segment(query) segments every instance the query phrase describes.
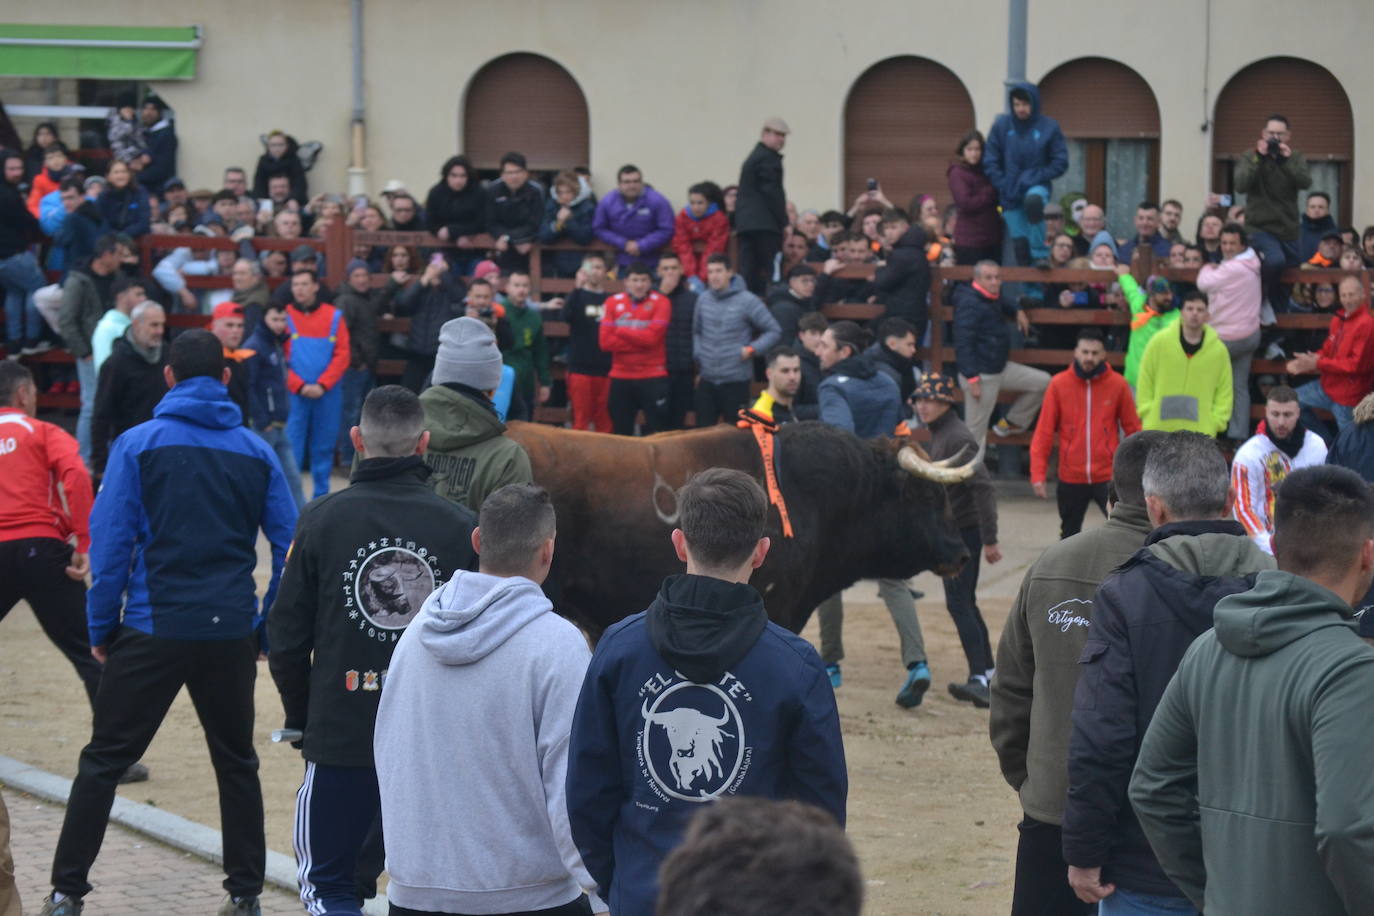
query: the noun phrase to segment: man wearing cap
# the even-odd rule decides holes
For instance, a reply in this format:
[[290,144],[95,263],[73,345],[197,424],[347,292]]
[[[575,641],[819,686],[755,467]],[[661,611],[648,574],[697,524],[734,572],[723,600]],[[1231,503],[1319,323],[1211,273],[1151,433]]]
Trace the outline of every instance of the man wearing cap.
[[1094,501],[1106,516],[1113,458],[1123,433],[1128,437],[1141,429],[1131,390],[1121,375],[1115,372],[1107,361],[1102,331],[1086,327],[1078,332],[1072,365],[1051,379],[1031,446],[1031,483],[1038,498],[1047,499],[1046,479],[1050,452],[1058,444],[1058,484],[1056,493],[1061,525],[1061,540],[1080,532],[1088,504]]
[[480,319],[466,316],[450,320],[441,327],[431,386],[420,395],[431,437],[425,460],[433,472],[429,482],[441,496],[477,512],[488,494],[510,483],[533,483],[533,477],[528,455],[518,443],[504,437],[505,426],[498,417],[490,395],[501,385],[504,363],[492,329]]
[[249,412],[246,361],[254,355],[252,349],[239,349],[244,340],[245,314],[244,306],[232,301],[218,303],[213,310],[210,330],[223,346],[225,365],[231,371],[227,386],[230,397],[243,413],[245,425],[248,425]]
[[342,391],[339,384],[350,358],[350,335],[341,311],[319,300],[320,287],[315,274],[308,269],[298,268],[292,272],[290,283],[292,302],[286,309],[290,337],[286,347],[288,388],[291,392],[290,412],[286,430],[300,468],[309,466],[313,480],[315,499],[328,493],[336,443],[342,414]]
[[738,238],[739,271],[750,291],[759,296],[764,295],[773,261],[781,249],[783,228],[788,224],[783,177],[782,151],[790,130],[785,121],[777,117],[770,117],[764,123],[760,139],[742,166],[735,215],[735,227]]
[[[997,513],[994,487],[987,469],[980,461],[971,479],[947,487],[951,512],[969,553],[969,559],[958,575],[943,580],[947,609],[954,621],[970,671],[967,682],[948,684],[949,692],[956,698],[983,709],[989,706],[989,682],[993,673],[994,662],[986,625],[976,602],[976,591],[981,557],[991,565],[1003,559],[998,544]],[[952,379],[940,373],[932,372],[924,375],[913,396],[917,415],[932,435],[926,449],[933,460],[953,459],[957,464],[977,452],[978,445],[972,433],[953,409],[956,387]]]

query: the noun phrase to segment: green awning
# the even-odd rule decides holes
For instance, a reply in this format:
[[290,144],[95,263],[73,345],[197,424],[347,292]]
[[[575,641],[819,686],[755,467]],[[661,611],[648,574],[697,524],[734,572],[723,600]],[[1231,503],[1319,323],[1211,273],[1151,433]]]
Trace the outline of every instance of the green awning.
[[65,78],[148,80],[194,79],[201,39],[199,27],[162,27],[0,24],[0,75]]

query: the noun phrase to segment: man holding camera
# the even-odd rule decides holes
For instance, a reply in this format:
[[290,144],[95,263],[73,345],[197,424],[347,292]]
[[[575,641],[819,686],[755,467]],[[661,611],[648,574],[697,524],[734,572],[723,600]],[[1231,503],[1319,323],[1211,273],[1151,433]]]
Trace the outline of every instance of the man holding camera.
[[1254,150],[1242,154],[1236,168],[1234,184],[1235,190],[1246,194],[1246,229],[1250,237],[1251,246],[1261,258],[1264,290],[1271,306],[1277,310],[1286,300],[1277,280],[1283,269],[1298,266],[1300,228],[1297,204],[1298,192],[1312,184],[1309,168],[1303,155],[1289,147],[1290,127],[1287,117],[1274,113],[1268,119]]

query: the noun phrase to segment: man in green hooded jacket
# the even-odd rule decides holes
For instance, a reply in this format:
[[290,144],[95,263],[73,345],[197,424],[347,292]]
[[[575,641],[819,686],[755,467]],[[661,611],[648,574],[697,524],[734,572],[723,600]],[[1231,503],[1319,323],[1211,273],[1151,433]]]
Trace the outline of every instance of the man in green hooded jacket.
[[1145,736],[1128,792],[1139,821],[1165,872],[1199,909],[1208,913],[1299,913],[1314,916],[1371,912],[1374,899],[1374,782],[1369,775],[1374,746],[1369,709],[1374,690],[1374,650],[1358,637],[1352,608],[1374,581],[1374,494],[1358,476],[1346,469],[1323,466],[1294,471],[1277,491],[1273,542],[1278,569],[1259,573],[1254,589],[1223,598],[1215,607],[1215,628],[1193,642],[1162,698]]

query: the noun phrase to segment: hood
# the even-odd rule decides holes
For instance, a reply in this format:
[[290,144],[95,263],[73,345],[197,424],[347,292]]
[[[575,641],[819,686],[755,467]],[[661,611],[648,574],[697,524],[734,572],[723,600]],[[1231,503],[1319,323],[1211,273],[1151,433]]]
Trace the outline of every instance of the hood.
[[537,584],[524,577],[498,577],[477,572],[460,571],[427,598],[417,619],[420,642],[431,655],[445,665],[466,665],[479,661],[501,646],[532,621],[553,610],[551,603]]
[[923,226],[913,224],[894,244],[893,248],[909,248],[923,251],[927,243],[927,235]]
[[[1040,94],[1036,85],[1027,81],[1014,81],[1007,87],[1006,104],[1006,111],[1017,129],[1028,128],[1034,125],[1041,113],[1041,107]],[[1032,109],[1031,116],[1024,122],[1016,118],[1013,112],[1011,92],[1017,89],[1025,90],[1031,98]]]
[[835,377],[844,376],[865,379],[873,378],[878,372],[877,368],[871,359],[866,355],[854,355],[840,361],[825,372],[826,377]]
[[399,478],[405,478],[424,483],[432,473],[420,455],[410,455],[403,457],[370,458],[359,460],[350,477],[350,483],[383,481]]
[[694,683],[714,683],[749,652],[766,627],[767,617],[761,596],[752,586],[698,575],[685,574],[667,578],[646,614],[648,637],[655,650],[678,671]]
[[1363,398],[1355,408],[1353,414],[1354,423],[1362,425],[1367,424],[1374,420],[1374,392]]
[[706,212],[700,217],[695,216],[691,211],[690,206],[684,206],[682,213],[696,223],[709,218],[721,210],[715,203],[710,203]]
[[1275,568],[1274,558],[1255,545],[1238,522],[1229,520],[1189,521],[1166,524],[1155,529],[1147,538],[1145,544],[1151,553],[1175,568],[1193,575],[1215,577],[1240,577]]
[[1252,658],[1268,655],[1320,629],[1331,627],[1358,628],[1351,607],[1334,593],[1312,581],[1288,572],[1270,570],[1259,573],[1253,589],[1223,598],[1215,605],[1214,626],[1218,641],[1227,651],[1239,656]]
[[209,429],[231,429],[243,426],[243,417],[239,406],[230,399],[226,386],[217,380],[202,376],[180,382],[165,395],[154,410],[154,417],[174,417]]
[[437,451],[455,451],[499,436],[507,429],[491,409],[477,402],[472,396],[438,384],[427,389],[419,396],[428,418],[427,425],[431,433],[430,448]]

